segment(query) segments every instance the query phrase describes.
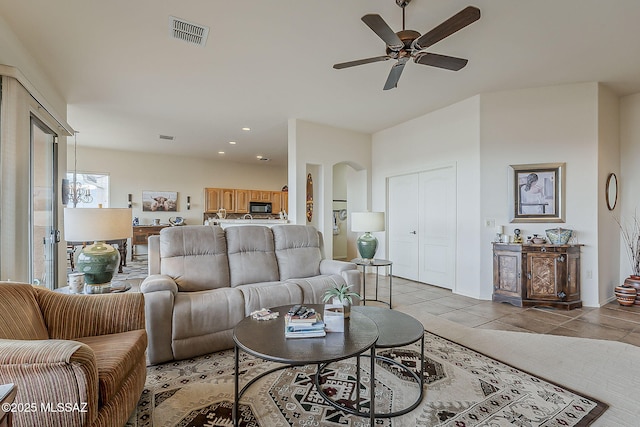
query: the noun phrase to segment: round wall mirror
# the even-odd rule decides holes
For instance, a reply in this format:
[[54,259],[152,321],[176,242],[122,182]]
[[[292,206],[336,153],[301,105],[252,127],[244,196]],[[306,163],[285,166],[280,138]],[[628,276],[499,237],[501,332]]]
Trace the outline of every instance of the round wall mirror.
[[618,192],[618,187],[617,178],[614,173],[610,173],[607,178],[606,185],[606,200],[607,206],[609,210],[613,210],[617,204]]

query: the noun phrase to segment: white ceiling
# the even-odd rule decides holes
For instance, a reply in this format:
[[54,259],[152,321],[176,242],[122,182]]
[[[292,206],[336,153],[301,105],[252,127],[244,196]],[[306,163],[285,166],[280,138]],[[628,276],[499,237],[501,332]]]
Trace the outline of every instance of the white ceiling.
[[[0,13],[68,102],[68,123],[78,131],[78,144],[125,150],[150,151],[219,159],[218,151],[225,151],[225,160],[284,166],[287,156],[287,119],[297,118],[368,133],[372,133],[480,93],[576,82],[601,81],[621,95],[640,92],[640,56],[637,45],[640,35],[640,0],[413,0],[407,8],[406,27],[424,33],[470,4],[481,8],[482,19],[428,49],[433,52],[470,59],[467,67],[456,73],[409,62],[396,89],[382,91],[392,60],[335,71],[332,64],[384,54],[384,44],[359,18],[368,13],[379,13],[396,32],[402,28],[402,12],[393,0],[60,0],[0,0]],[[169,38],[168,22],[171,15],[211,28],[205,48]],[[159,134],[176,136],[173,142],[159,140]],[[263,163],[256,161],[256,154],[273,160]],[[250,132],[240,130],[248,125]]]

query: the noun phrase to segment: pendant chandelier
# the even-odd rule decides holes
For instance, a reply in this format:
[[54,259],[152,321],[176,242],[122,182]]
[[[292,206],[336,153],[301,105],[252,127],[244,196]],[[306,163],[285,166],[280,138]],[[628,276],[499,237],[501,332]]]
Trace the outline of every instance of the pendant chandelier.
[[69,201],[72,203],[74,208],[76,207],[78,203],[90,203],[94,200],[91,194],[91,189],[88,185],[84,185],[77,180],[77,130],[74,133],[74,166],[73,179],[69,186]]

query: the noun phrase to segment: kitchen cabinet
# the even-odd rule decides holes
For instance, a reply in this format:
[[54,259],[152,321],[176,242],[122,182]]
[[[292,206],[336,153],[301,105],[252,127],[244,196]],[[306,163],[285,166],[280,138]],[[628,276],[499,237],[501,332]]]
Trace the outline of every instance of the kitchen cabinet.
[[255,202],[272,202],[272,192],[270,191],[256,190],[250,190],[250,201]]
[[239,189],[211,188],[204,188],[204,201],[205,213],[216,213],[221,209],[225,209],[227,213],[233,213],[244,214],[249,213],[249,202],[268,202],[272,203],[272,212],[276,214],[281,211],[288,211],[288,192],[259,190]]
[[220,189],[214,188],[205,188],[205,194],[204,198],[205,212],[216,212],[219,208],[221,197]]
[[582,306],[580,291],[580,245],[567,245],[527,244],[529,245],[493,243],[493,300],[510,303],[517,306],[544,306],[568,309],[578,308]]
[[280,191],[274,191],[271,195],[272,209],[274,214],[281,212],[288,212],[288,192]]
[[209,188],[205,188],[205,212],[210,213],[214,213],[221,209],[225,209],[228,212],[234,212],[235,206],[235,189]]
[[235,192],[235,213],[249,213],[249,206],[250,190],[236,189]]
[[275,191],[277,192],[272,192],[271,196],[272,210],[273,213],[276,214],[282,211],[282,192]]

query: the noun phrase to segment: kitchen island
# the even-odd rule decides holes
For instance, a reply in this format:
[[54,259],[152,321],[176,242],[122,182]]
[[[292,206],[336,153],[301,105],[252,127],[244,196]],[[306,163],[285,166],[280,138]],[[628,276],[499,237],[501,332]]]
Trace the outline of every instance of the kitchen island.
[[257,218],[255,219],[212,219],[205,221],[205,225],[219,225],[224,228],[231,226],[237,226],[256,225],[269,226],[285,224],[290,224],[290,221],[285,219],[263,219]]

